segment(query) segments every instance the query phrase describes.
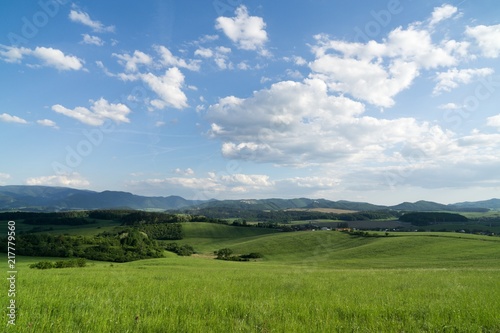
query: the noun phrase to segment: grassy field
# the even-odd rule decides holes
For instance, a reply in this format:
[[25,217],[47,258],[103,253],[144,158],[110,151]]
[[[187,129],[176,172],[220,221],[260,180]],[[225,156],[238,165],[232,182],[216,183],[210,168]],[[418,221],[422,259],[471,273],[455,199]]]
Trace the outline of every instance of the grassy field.
[[[393,233],[379,237],[356,237],[333,231],[278,233],[272,230],[199,223],[185,224],[186,238],[178,243],[192,244],[204,257],[179,257],[170,253],[164,258],[117,264],[93,262],[88,267],[44,270],[29,269],[28,265],[42,258],[18,258],[16,289],[17,319],[15,328],[6,327],[5,332],[500,332],[500,238],[450,233]],[[229,247],[238,254],[257,252],[264,254],[264,259],[251,262],[232,262],[213,260],[207,256],[223,247]],[[1,300],[6,306],[8,285],[4,278]]]

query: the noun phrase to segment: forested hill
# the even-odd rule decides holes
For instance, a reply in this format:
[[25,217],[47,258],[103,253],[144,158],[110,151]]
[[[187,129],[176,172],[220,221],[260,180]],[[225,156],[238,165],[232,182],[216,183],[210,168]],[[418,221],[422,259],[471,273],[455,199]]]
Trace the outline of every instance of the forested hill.
[[419,201],[412,203],[406,202],[393,206],[385,206],[362,202],[354,202],[342,200],[334,201],[323,199],[312,199],[306,198],[284,199],[277,198],[253,200],[246,199],[242,200],[214,200],[200,201],[188,200],[176,195],[151,197],[136,195],[127,192],[113,191],[98,192],[61,187],[39,186],[11,186],[0,186],[0,211],[7,211],[19,210],[30,211],[88,210],[97,209],[108,209],[115,208],[134,209],[181,210],[186,209],[193,210],[228,210],[233,211],[246,210],[269,211],[293,209],[335,209],[357,211],[398,210],[399,211],[486,211],[490,209],[500,210],[500,199],[494,199],[476,202],[466,202],[448,205],[427,201]]
[[177,209],[202,203],[198,201],[188,200],[178,196],[156,197],[150,197],[135,195],[127,192],[111,191],[98,192],[60,187],[34,186],[0,186],[0,210],[57,211],[55,210],[96,209],[125,208],[132,209],[160,209],[164,210]]

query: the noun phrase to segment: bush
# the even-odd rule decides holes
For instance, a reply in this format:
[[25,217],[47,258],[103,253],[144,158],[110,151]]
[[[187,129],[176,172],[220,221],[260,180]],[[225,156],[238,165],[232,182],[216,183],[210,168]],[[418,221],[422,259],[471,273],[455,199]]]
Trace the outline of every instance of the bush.
[[84,267],[88,264],[85,258],[76,258],[78,259],[65,260],[55,261],[57,262],[53,263],[49,261],[43,261],[33,264],[32,264],[28,267],[32,268],[42,269],[61,268],[80,267]]
[[261,253],[257,253],[253,252],[254,253],[244,254],[246,255],[242,255],[239,257],[246,259],[258,259],[263,258],[263,255]]
[[195,253],[194,248],[191,246],[186,244],[181,246],[180,246],[176,243],[170,243],[166,245],[165,249],[168,251],[173,252],[179,255],[180,256],[189,256]]
[[29,265],[29,268],[44,269],[49,269],[54,268],[54,264],[52,262],[48,261],[41,261],[34,264]]
[[215,252],[217,259],[224,260],[228,260],[233,252],[234,251],[228,248],[224,248]]

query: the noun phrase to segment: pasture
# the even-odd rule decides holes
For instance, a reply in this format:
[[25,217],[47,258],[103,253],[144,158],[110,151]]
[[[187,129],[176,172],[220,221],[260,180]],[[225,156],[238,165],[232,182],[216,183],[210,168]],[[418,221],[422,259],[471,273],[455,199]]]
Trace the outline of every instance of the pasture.
[[[91,262],[88,267],[44,270],[29,269],[28,265],[42,258],[18,257],[17,302],[16,328],[6,327],[6,332],[496,332],[500,331],[500,258],[500,238],[450,233],[397,233],[375,237],[360,237],[332,231],[278,233],[273,230],[200,223],[185,224],[185,237],[180,243],[192,245],[200,256],[182,257],[167,252],[165,258],[136,261],[127,263]],[[265,256],[262,260],[247,262],[216,261],[210,257],[214,250],[229,246],[237,254],[260,252]],[[8,303],[5,291],[2,295],[2,304]],[[3,281],[3,289],[8,291],[7,280]]]

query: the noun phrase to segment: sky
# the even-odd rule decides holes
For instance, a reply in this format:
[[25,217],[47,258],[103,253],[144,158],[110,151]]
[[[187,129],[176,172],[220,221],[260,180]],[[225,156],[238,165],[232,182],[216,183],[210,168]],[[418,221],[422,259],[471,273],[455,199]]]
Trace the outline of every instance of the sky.
[[21,1],[7,0],[0,2],[0,159],[0,185],[38,185],[61,186],[98,191],[115,190],[150,196],[180,195],[187,199],[318,198],[396,204],[405,201],[429,200],[444,203],[484,200],[500,196],[500,7],[496,0],[471,1],[395,0],[272,0],[213,0],[81,1],[59,0]]

